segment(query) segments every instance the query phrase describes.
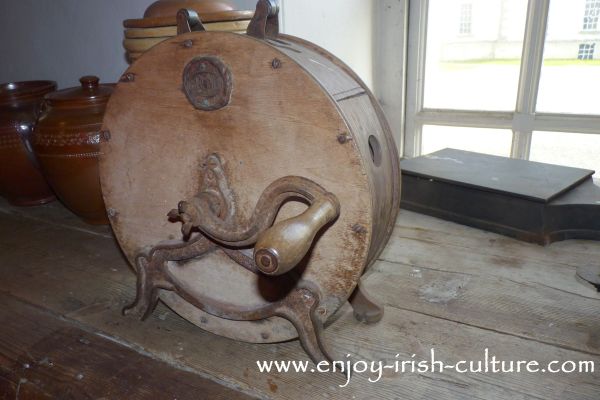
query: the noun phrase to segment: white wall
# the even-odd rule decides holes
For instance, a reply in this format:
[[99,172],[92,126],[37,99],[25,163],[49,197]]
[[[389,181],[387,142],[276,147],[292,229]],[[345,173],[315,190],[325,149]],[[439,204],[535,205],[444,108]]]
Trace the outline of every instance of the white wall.
[[353,68],[369,87],[373,87],[373,31],[374,7],[379,0],[280,0],[282,4],[282,32],[289,34],[311,41],[331,52]]
[[404,123],[405,79],[405,64],[406,38],[405,29],[407,21],[408,0],[280,0],[282,4],[282,30],[286,33],[298,36],[311,41],[330,51],[354,69],[358,74],[373,91],[382,105],[393,131],[399,150],[402,146],[402,134]]

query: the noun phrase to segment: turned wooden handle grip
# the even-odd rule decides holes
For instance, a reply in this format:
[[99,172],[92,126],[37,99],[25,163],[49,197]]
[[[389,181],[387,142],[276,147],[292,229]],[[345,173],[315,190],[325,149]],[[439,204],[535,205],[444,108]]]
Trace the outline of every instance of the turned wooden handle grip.
[[254,257],[258,269],[266,275],[282,275],[294,268],[304,257],[310,248],[317,233],[328,223],[335,219],[339,214],[339,202],[333,194],[328,193],[316,199],[306,211],[296,217],[277,223],[262,233],[255,246]]

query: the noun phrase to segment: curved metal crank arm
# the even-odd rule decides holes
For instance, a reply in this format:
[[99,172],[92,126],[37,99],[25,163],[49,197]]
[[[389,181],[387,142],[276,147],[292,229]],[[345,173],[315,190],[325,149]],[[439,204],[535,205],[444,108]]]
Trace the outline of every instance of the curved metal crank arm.
[[291,322],[297,330],[302,347],[316,365],[324,361],[330,362],[334,361],[322,340],[323,324],[316,315],[316,311],[319,305],[319,300],[316,294],[305,288],[299,288],[296,292],[289,296],[288,301],[281,303],[275,311],[275,315],[279,316]]
[[[259,199],[251,217],[245,221],[237,221],[235,213],[224,219],[214,211],[220,207],[215,207],[206,191],[195,197],[190,202],[180,201],[178,210],[172,210],[168,215],[173,219],[182,220],[184,234],[189,232],[196,227],[204,234],[222,245],[232,247],[242,247],[256,243],[253,260],[260,271],[268,275],[283,275],[296,266],[308,252],[317,233],[326,225],[338,217],[340,210],[340,205],[337,197],[312,181],[302,177],[288,176],[275,181],[264,190]],[[283,203],[290,199],[299,197],[310,203],[310,207],[299,216],[281,222],[271,227]]]
[[[123,315],[134,315],[143,320],[147,319],[151,314],[155,308],[158,302],[158,289],[174,290],[174,286],[163,272],[164,268],[157,268],[158,262],[140,257],[137,260],[137,270],[136,297],[133,303],[122,310]],[[164,263],[159,264],[164,267]]]
[[133,303],[122,310],[124,315],[134,314],[145,320],[153,311],[158,301],[158,289],[175,290],[176,285],[172,282],[171,278],[166,269],[166,263],[169,261],[179,261],[201,256],[218,247],[205,237],[200,236],[191,242],[167,243],[155,247],[147,254],[140,254],[136,259],[137,274],[136,293],[136,297]]
[[240,247],[251,245],[257,242],[259,234],[272,225],[281,206],[288,200],[294,198],[302,198],[311,204],[317,199],[323,197],[334,199],[339,209],[339,203],[335,197],[318,184],[306,178],[294,176],[287,176],[279,179],[270,184],[262,193],[250,218],[244,221],[240,221],[235,216],[225,219],[220,218],[211,208],[209,199],[205,196],[200,195],[195,197],[190,201],[181,201],[177,210],[172,210],[168,215],[172,218],[177,218],[190,225],[197,228],[203,233],[218,242],[229,246]]
[[306,282],[302,283],[283,299],[279,301],[263,307],[240,309],[204,296],[190,293],[184,288],[172,281],[166,265],[168,261],[182,260],[201,256],[216,248],[216,245],[205,237],[201,236],[191,243],[167,244],[155,247],[147,254],[140,255],[137,259],[137,294],[134,303],[123,310],[124,314],[136,314],[144,321],[152,312],[158,301],[159,289],[172,291],[190,304],[210,314],[226,319],[244,321],[254,321],[279,316],[290,321],[296,329],[303,347],[312,360],[316,363],[323,361],[333,361],[321,339],[323,325],[316,312],[320,302],[320,295],[318,289],[309,289],[313,286]]
[[221,250],[232,260],[245,269],[255,274],[259,274],[260,272],[253,258],[247,256],[240,251],[227,248],[221,246]]
[[278,316],[291,322],[296,329],[300,340],[303,347],[312,360],[317,364],[322,361],[334,361],[323,342],[322,338],[323,324],[316,314],[320,301],[320,296],[317,290],[312,290],[305,286],[296,287],[285,299],[269,305],[255,308],[241,309],[198,294],[193,295],[180,286],[176,286],[171,289],[185,301],[198,308],[212,315],[229,320],[242,321],[256,321]]
[[158,289],[170,290],[192,305],[208,313],[221,318],[240,321],[255,321],[277,316],[286,319],[291,322],[296,329],[303,348],[315,364],[324,361],[334,361],[322,340],[323,324],[316,314],[320,301],[318,292],[307,287],[296,287],[285,299],[267,306],[257,308],[241,309],[237,307],[232,307],[204,296],[191,294],[181,287],[171,282],[164,265],[168,253],[164,253],[160,257],[149,260],[140,257],[138,264],[138,293],[134,304],[124,309],[124,313],[139,315],[143,321],[151,314],[158,301]]

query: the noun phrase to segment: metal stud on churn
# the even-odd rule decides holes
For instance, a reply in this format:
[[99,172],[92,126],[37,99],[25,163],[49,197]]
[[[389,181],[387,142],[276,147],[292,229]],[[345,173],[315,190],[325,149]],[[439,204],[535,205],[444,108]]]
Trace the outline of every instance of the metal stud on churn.
[[324,325],[345,302],[350,300],[357,318],[366,322],[378,321],[384,311],[358,286],[362,273],[378,256],[390,236],[400,201],[399,160],[388,124],[371,92],[347,66],[323,49],[295,37],[279,34],[276,3],[261,0],[246,35],[204,31],[200,20],[193,12],[182,10],[178,17],[181,34],[152,48],[128,69],[108,104],[103,129],[110,132],[110,140],[102,144],[101,181],[112,225],[121,247],[137,271],[137,299],[126,311],[147,318],[159,299],[185,318],[208,331],[238,340],[259,343],[278,342],[298,338],[314,362],[331,358],[320,337]]

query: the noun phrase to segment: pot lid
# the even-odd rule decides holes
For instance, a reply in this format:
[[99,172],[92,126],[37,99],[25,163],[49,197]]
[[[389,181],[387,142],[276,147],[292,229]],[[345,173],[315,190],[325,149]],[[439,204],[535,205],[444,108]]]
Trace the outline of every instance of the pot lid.
[[[249,20],[253,17],[255,11],[249,10],[235,10],[231,11],[227,11],[211,13],[199,14],[203,23],[222,22]],[[177,26],[176,13],[175,15],[162,17],[154,17],[134,19],[128,19],[123,21],[123,26],[128,29],[135,28],[150,28],[170,26]]]
[[24,81],[20,82],[13,82],[0,84],[0,104],[4,104],[11,103],[16,100],[25,99],[31,97],[40,97],[49,92],[56,90],[56,82],[52,81]]
[[99,78],[95,76],[85,76],[80,78],[81,86],[65,89],[51,93],[45,96],[45,98],[48,104],[54,106],[82,106],[106,103],[114,90],[114,84],[99,84]]
[[253,10],[238,10],[234,2],[226,0],[159,0],[150,5],[145,11],[144,18],[134,19],[128,19],[123,22],[124,28],[148,28],[168,26],[173,26],[177,24],[176,17],[178,11],[183,8],[188,9],[192,9],[198,13],[203,23],[222,22],[244,20],[250,20],[254,14]]
[[228,11],[232,11],[236,9],[234,2],[223,0],[158,0],[150,5],[146,10],[144,14],[144,18],[163,17],[175,16],[180,9],[191,9],[195,11],[200,15]]

